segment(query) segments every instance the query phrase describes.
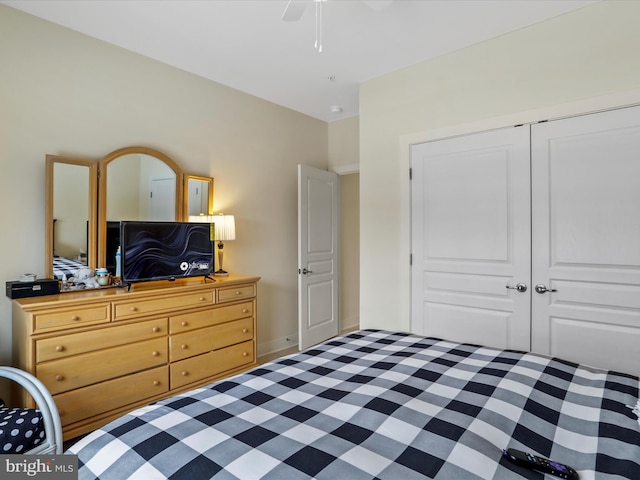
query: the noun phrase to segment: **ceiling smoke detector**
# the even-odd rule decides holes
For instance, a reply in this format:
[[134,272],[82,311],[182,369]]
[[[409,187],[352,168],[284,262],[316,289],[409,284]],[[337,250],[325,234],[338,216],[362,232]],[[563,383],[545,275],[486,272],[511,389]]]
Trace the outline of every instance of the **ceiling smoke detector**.
[[330,112],[336,114],[342,113],[343,112],[343,108],[340,106],[335,105],[330,107]]

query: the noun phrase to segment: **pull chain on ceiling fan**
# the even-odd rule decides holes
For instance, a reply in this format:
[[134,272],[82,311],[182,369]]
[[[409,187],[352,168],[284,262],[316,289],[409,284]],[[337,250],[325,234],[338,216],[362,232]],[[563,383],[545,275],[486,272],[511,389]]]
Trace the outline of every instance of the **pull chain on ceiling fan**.
[[315,21],[316,37],[314,45],[318,53],[322,53],[323,48],[322,43],[322,4],[327,0],[314,0],[315,4]]
[[[322,19],[322,4],[328,0],[290,0],[282,14],[281,19],[285,21],[296,21],[301,18],[308,4],[312,1],[315,5],[315,48],[321,54],[323,50],[322,36],[323,38]],[[387,8],[395,0],[362,0],[360,1],[376,11],[381,11]]]
[[[287,21],[296,21],[300,19],[306,8],[309,0],[289,0],[289,1],[281,17],[282,20]],[[311,0],[315,5],[315,39],[314,48],[321,54],[323,49],[322,40],[323,33],[322,24],[322,4],[328,0]]]

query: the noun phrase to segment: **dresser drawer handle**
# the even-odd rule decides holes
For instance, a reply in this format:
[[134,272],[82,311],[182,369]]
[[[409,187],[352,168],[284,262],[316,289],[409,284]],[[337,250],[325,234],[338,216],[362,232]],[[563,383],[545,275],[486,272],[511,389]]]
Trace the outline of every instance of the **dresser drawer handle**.
[[154,333],[158,333],[160,330],[160,328],[158,327],[153,327],[152,330]]
[[153,383],[154,386],[158,386],[160,385],[160,381],[156,380],[154,380]]
[[246,333],[244,334],[248,333],[249,330],[247,328],[243,328],[242,331],[242,333]]
[[243,352],[243,357],[247,357],[249,354],[248,352]]
[[155,357],[159,356],[161,354],[157,351],[153,351],[152,354]]
[[55,350],[58,352],[63,352],[65,349],[65,347],[61,345],[57,345],[59,346],[56,346]]
[[235,295],[237,296],[242,294],[242,292],[240,291],[235,291]]
[[75,315],[71,317],[72,322],[73,321],[77,321],[80,320],[80,317],[79,317]]
[[182,321],[181,324],[181,326],[185,327],[188,326],[188,322],[184,321]]
[[55,378],[55,380],[59,382],[64,380],[66,378],[62,375],[56,375]]
[[199,300],[202,301],[206,301],[206,298],[204,297],[200,297]]
[[181,349],[185,350],[188,349],[188,345],[184,344],[182,344],[181,347]]
[[243,310],[242,308],[242,313],[246,314],[247,313],[250,311],[246,308],[244,308]]
[[182,370],[181,375],[185,377],[189,375],[188,371],[183,371]]
[[130,307],[130,311],[133,312],[139,311],[138,310],[138,308],[134,306],[132,307]]

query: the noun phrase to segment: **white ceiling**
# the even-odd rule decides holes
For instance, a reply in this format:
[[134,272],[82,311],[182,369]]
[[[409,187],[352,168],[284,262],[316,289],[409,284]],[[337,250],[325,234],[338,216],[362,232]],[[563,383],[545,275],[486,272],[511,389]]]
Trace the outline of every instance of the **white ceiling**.
[[[591,4],[595,0],[328,0],[322,4],[322,54],[314,49],[316,16],[314,0],[298,0],[307,6],[299,21],[287,22],[280,19],[289,0],[0,0],[4,4],[80,32],[322,120],[331,121],[358,114],[358,89],[362,82]],[[331,113],[330,106],[342,106],[342,113]]]

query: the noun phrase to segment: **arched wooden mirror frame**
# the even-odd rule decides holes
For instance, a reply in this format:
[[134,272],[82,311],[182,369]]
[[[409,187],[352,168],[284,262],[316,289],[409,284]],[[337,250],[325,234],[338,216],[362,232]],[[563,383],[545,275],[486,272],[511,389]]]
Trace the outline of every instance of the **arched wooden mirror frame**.
[[[56,194],[55,189],[57,177],[55,172],[56,165],[75,166],[79,168],[77,176],[86,178],[87,183],[79,188],[76,176],[68,180],[66,185],[62,185],[65,194],[74,195],[75,189],[79,192],[85,190],[89,198],[75,199],[78,203],[84,203],[88,209],[86,219],[82,218],[81,222],[86,221],[86,252],[87,256],[86,265],[90,268],[95,268],[97,255],[96,242],[97,204],[97,162],[93,160],[50,155],[46,155],[45,213],[45,277],[54,278],[55,233],[54,226],[56,219],[55,212]],[[86,168],[86,172],[81,171]]]
[[145,155],[153,157],[161,161],[175,173],[175,220],[179,220],[183,219],[183,173],[180,167],[167,155],[151,148],[139,146],[131,146],[122,148],[114,151],[105,156],[99,163],[98,208],[98,244],[97,261],[99,266],[107,265],[106,259],[107,255],[107,199],[108,195],[107,186],[109,165],[113,162],[127,155]]

